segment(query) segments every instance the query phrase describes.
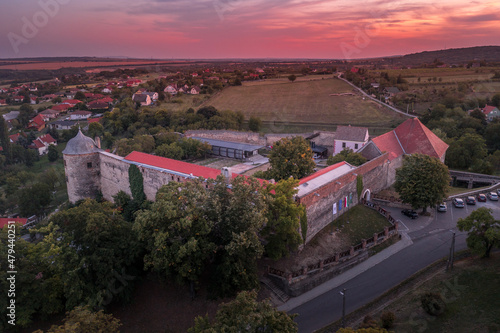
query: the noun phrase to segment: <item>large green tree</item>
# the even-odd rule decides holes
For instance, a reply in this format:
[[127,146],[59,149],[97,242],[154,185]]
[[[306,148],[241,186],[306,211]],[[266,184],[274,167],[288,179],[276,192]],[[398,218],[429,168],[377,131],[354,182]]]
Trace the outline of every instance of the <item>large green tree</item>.
[[94,200],[86,199],[79,206],[54,214],[49,221],[60,228],[59,236],[53,241],[62,248],[62,254],[54,260],[64,265],[64,296],[66,300],[66,308],[71,309],[78,305],[88,305],[95,309],[102,308],[114,300],[123,302],[130,300],[133,288],[133,282],[140,271],[138,267],[142,251],[131,223],[125,221],[109,202],[99,203]]
[[267,301],[257,302],[257,292],[254,291],[250,292],[242,292],[237,295],[236,299],[230,302],[221,304],[219,307],[213,322],[207,317],[196,317],[194,326],[187,331],[190,333],[224,333],[237,332],[260,333],[272,333],[276,332],[285,333],[294,333],[299,331],[297,325],[293,320],[294,316],[278,310]]
[[52,198],[52,195],[50,186],[44,183],[36,183],[31,186],[21,190],[19,198],[19,206],[21,215],[26,217],[34,215],[42,216],[45,212],[45,210],[51,202]]
[[194,181],[183,184],[172,182],[164,186],[157,192],[156,201],[152,204],[150,209],[142,211],[137,215],[134,225],[134,229],[137,233],[139,238],[145,245],[147,253],[144,258],[145,269],[149,268],[164,275],[175,278],[179,283],[188,282],[191,286],[193,294],[194,288],[206,268],[207,260],[216,248],[207,235],[212,231],[212,221],[208,220],[204,208],[206,204],[208,193],[201,181]]
[[460,231],[468,231],[467,244],[472,251],[485,257],[489,257],[492,248],[500,245],[500,221],[494,219],[491,208],[481,207],[472,212],[468,217],[459,219],[457,225]]
[[435,205],[442,201],[447,195],[450,179],[448,168],[436,158],[421,154],[413,154],[404,158],[402,167],[396,170],[396,181],[394,185],[395,189],[399,194],[403,202],[410,204],[413,208],[418,209],[422,208],[425,214],[427,207]]
[[368,160],[359,153],[355,153],[352,149],[346,148],[337,154],[333,156],[329,156],[327,160],[327,165],[332,165],[340,162],[345,161],[350,164],[355,166],[359,166],[363,164]]
[[263,253],[263,247],[259,238],[259,232],[266,223],[266,206],[261,189],[260,183],[254,178],[237,177],[230,182],[230,192],[227,187],[229,181],[220,176],[214,181],[210,181],[208,186],[212,188],[207,206],[207,214],[213,223],[213,229],[210,236],[212,240],[217,246],[213,264],[211,266],[211,292],[217,296],[233,296],[237,291],[254,289],[259,286],[257,271],[257,261]]
[[[43,239],[36,243],[26,241],[20,237],[21,226],[9,225],[0,230],[0,256],[5,259],[0,260],[0,291],[3,295],[0,299],[0,332],[9,332],[8,328],[14,327],[6,322],[11,319],[6,314],[10,312],[7,308],[10,299],[15,299],[16,303],[16,326],[21,327],[26,327],[36,318],[46,319],[48,316],[64,311],[64,299],[63,295],[64,283],[64,264],[54,258],[60,258],[62,253],[61,247],[55,243],[55,239],[61,235],[53,233],[47,233]],[[15,293],[8,297],[8,293],[10,281],[6,279],[11,276],[7,272],[13,270],[17,271],[15,280],[16,288]],[[8,230],[15,230],[17,238],[12,242],[8,237]],[[8,265],[14,265],[14,269]],[[12,257],[16,259],[11,261]]]
[[298,179],[302,178],[314,172],[315,164],[312,158],[313,154],[309,144],[302,136],[297,136],[292,139],[284,138],[276,142],[273,147],[269,156],[269,160],[271,167],[268,171],[270,178],[274,178],[276,180],[286,179],[290,177]]
[[471,133],[466,133],[458,139],[451,143],[446,154],[446,163],[450,168],[467,169],[471,168],[475,164],[483,160],[487,156],[487,152],[485,140],[480,135]]
[[[95,333],[99,332],[114,333],[118,333],[121,325],[120,320],[114,318],[112,314],[106,314],[101,310],[97,312],[93,312],[87,307],[79,306],[68,312],[66,316],[63,320],[65,323],[59,326],[53,325],[46,333]],[[43,330],[38,330],[33,333],[43,333]]]
[[266,239],[267,243],[265,247],[266,253],[269,257],[276,260],[282,257],[289,255],[290,252],[295,251],[302,242],[300,231],[302,221],[307,219],[306,215],[305,206],[296,203],[293,196],[298,192],[297,188],[299,181],[295,179],[282,180],[275,184],[268,184],[266,188],[266,197],[268,198],[267,223],[263,229],[262,234]]

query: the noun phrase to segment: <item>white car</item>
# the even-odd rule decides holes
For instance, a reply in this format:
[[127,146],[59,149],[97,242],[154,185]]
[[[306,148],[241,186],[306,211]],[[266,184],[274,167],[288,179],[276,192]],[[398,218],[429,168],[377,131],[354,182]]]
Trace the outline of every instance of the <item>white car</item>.
[[498,195],[494,192],[489,192],[487,195],[488,198],[492,201],[498,201],[499,199]]

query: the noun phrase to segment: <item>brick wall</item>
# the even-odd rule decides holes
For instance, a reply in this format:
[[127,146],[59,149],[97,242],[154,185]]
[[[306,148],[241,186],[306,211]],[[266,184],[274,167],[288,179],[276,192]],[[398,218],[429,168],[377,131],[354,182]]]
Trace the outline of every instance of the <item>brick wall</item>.
[[[343,198],[352,194],[353,205],[358,204],[357,191],[357,176],[354,174],[363,175],[363,184],[364,190],[368,189],[372,192],[378,192],[388,186],[387,178],[389,171],[390,164],[387,163],[387,153],[373,160],[332,181],[327,183],[318,189],[299,198],[299,202],[305,205],[308,219],[308,229],[306,242],[310,241],[315,235],[335,219],[339,217],[347,211],[347,209],[337,210],[337,214],[333,215],[333,204],[338,202]],[[315,195],[316,192],[319,196]]]

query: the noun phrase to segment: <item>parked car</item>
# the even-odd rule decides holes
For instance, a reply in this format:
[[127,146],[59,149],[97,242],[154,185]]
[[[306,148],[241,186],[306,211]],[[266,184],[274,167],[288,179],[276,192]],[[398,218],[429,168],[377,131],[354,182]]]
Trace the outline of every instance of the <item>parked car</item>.
[[407,209],[405,209],[401,211],[402,213],[403,214],[413,219],[416,219],[418,216],[417,212],[413,211],[415,210]]
[[495,191],[497,191],[497,195],[500,196],[500,188],[499,188]]
[[493,192],[489,192],[487,195],[488,199],[492,201],[498,201],[499,199],[498,200],[499,196],[498,197],[497,193]]
[[442,203],[437,206],[437,211],[440,212],[445,212],[447,211],[447,207],[446,203],[442,202],[444,203]]
[[469,205],[474,205],[476,204],[476,200],[474,196],[468,196],[466,199],[466,204]]
[[485,194],[482,193],[478,195],[477,200],[479,202],[486,202],[487,200],[487,198]]
[[453,201],[454,206],[457,208],[464,208],[465,206],[464,201],[460,198],[454,198]]

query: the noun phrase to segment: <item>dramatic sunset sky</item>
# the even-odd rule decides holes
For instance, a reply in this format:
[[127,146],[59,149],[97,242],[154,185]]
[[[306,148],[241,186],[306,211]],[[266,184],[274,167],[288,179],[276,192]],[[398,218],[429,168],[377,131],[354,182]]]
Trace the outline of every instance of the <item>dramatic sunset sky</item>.
[[120,56],[169,59],[178,58],[322,58],[348,59],[404,54],[430,50],[489,45],[500,45],[500,1],[426,0],[417,1],[353,0],[181,0],[20,0],[12,1],[0,0],[0,58],[55,56]]

